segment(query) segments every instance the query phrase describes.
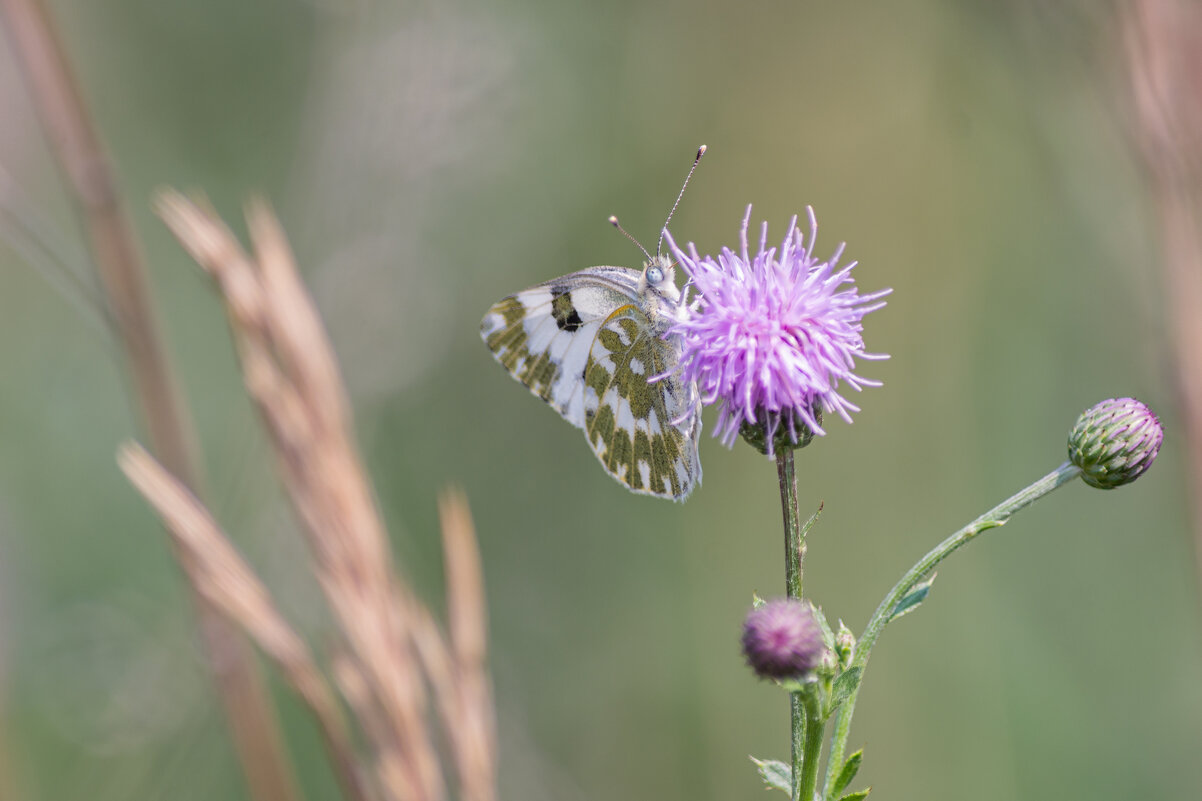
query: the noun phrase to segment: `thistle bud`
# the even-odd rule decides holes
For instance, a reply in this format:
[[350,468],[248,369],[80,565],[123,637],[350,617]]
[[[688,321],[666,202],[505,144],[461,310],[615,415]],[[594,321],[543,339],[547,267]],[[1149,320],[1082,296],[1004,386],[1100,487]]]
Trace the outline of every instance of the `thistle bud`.
[[835,646],[839,659],[840,664],[844,666],[849,665],[854,656],[856,640],[854,635],[849,628],[840,620],[839,629],[835,636]]
[[750,667],[762,678],[779,679],[797,679],[812,671],[820,662],[825,651],[821,629],[815,620],[808,603],[794,599],[776,599],[752,610],[745,620],[742,640],[743,652]]
[[1148,469],[1159,452],[1163,439],[1163,430],[1155,414],[1144,404],[1134,398],[1122,398],[1103,401],[1088,409],[1079,417],[1068,439],[1069,460],[1082,470],[1082,479],[1091,486],[1103,489],[1112,489],[1134,481]]

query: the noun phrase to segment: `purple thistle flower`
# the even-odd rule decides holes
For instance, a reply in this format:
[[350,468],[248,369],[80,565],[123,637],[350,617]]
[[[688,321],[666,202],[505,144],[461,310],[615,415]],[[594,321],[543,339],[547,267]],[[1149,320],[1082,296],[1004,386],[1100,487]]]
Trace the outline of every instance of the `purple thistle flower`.
[[750,611],[745,620],[742,641],[742,649],[749,665],[762,678],[780,679],[799,678],[818,666],[825,649],[821,632],[808,603],[797,599],[783,598],[770,601]]
[[724,247],[717,259],[699,256],[692,242],[684,253],[665,230],[668,245],[700,297],[692,314],[673,324],[669,334],[679,336],[682,344],[681,373],[686,381],[697,381],[700,404],[722,403],[714,435],[730,448],[741,429],[765,433],[763,450],[772,457],[774,444],[804,445],[813,434],[823,435],[821,410],[838,413],[847,423],[859,408],[840,393],[840,383],[858,390],[881,384],[853,373],[855,359],[886,359],[888,355],[864,353],[861,320],[867,314],[884,306],[888,289],[860,296],[850,273],[856,262],[835,270],[845,245],[841,244],[827,261],[812,255],[817,226],[812,208],[808,208],[810,239],[806,242],[794,216],[779,247],[767,248],[767,222],[762,224],[758,251],[752,259],[746,238],[752,209],[749,204],[740,232],[741,254]]

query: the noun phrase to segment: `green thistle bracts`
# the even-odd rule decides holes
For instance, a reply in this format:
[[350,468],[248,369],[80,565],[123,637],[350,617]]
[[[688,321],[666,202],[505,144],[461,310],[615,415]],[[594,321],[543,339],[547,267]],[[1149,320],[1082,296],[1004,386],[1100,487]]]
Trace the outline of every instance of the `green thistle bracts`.
[[1079,417],[1068,439],[1069,460],[1082,470],[1082,479],[1091,486],[1102,489],[1112,489],[1134,481],[1148,469],[1156,457],[1163,441],[1163,429],[1155,414],[1143,403],[1133,398],[1122,398],[1103,401],[1088,409]]

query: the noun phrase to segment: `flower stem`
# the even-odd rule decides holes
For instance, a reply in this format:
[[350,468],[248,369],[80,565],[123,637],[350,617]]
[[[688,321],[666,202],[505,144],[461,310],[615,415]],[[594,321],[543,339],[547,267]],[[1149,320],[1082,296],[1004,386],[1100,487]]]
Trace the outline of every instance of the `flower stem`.
[[[807,727],[807,716],[803,697],[801,692],[796,691],[789,693],[791,717],[791,773],[792,801],[797,801],[801,798],[800,791],[803,782],[804,774],[810,763],[806,755],[810,745],[808,737],[810,733]],[[819,742],[822,736],[821,727],[817,736]]]
[[[884,598],[867,625],[856,647],[856,652],[852,667],[865,668],[871,649],[886,625],[892,619],[897,603],[947,556],[986,530],[1004,525],[1016,513],[1057,488],[1077,478],[1081,472],[1079,468],[1066,462],[1061,466],[976,519],[944,540],[915,564]],[[839,709],[836,719],[826,779],[828,788],[842,765],[859,686]],[[862,671],[859,681],[863,681]]]
[[[825,721],[815,703],[811,703],[806,710],[805,739],[800,782],[796,781],[795,771],[794,800],[813,801],[817,782],[820,755],[822,744]],[[793,693],[794,698],[799,702],[798,693]]]
[[[783,448],[776,454],[785,536],[786,589],[789,598],[800,599],[802,595],[802,581],[805,550],[804,532],[800,518],[793,448]],[[791,692],[790,698],[791,734],[792,801],[798,801],[803,777],[803,769],[808,769],[812,760],[806,759],[805,754],[812,749],[810,728],[817,724],[819,747],[822,735],[822,721],[812,714],[809,728],[803,698],[801,692]]]
[[803,566],[806,548],[803,527],[800,519],[794,458],[794,451],[790,449],[781,449],[776,456],[784,522],[787,594],[789,598],[802,598]]

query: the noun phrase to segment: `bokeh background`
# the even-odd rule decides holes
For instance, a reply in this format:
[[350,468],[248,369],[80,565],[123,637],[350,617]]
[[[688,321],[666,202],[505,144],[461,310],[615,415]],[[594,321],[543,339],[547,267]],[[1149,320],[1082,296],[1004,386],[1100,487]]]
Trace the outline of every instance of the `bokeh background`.
[[[57,0],[50,4],[116,167],[146,253],[175,364],[196,417],[215,510],[297,625],[319,642],[332,634],[238,376],[220,305],[206,281],[149,211],[157,187],[202,190],[239,230],[243,199],[260,192],[276,204],[344,365],[363,446],[405,575],[437,606],[442,588],[435,496],[449,482],[466,488],[478,523],[488,588],[504,799],[757,799],[764,792],[746,756],[784,758],[789,738],[785,697],[741,665],[737,633],[752,595],[784,592],[775,467],[748,449],[703,441],[704,484],[684,506],[629,495],[603,473],[581,437],[501,371],[476,335],[483,310],[506,293],[593,264],[637,265],[641,255],[604,222],[614,213],[643,241],[653,241],[699,143],[710,148],[671,228],[705,252],[733,243],[747,202],[777,237],[790,216],[815,206],[821,254],[845,240],[862,289],[894,288],[888,307],[867,319],[867,347],[893,356],[863,370],[885,386],[865,391],[853,426],[838,421],[798,459],[804,503],[826,507],[808,548],[807,594],[858,631],[897,576],[940,538],[1063,461],[1065,436],[1079,411],[1103,398],[1134,394],[1159,411],[1167,433],[1163,455],[1145,479],[1116,493],[1071,484],[945,563],[926,606],[886,631],[870,666],[850,742],[867,750],[859,784],[893,800],[1190,798],[1202,796],[1202,639],[1154,211],[1136,150],[1119,21],[1109,3],[907,1],[902,3],[476,2]],[[0,38],[0,163],[6,208],[57,248],[53,258],[30,248],[10,220],[0,243],[0,635],[5,773],[14,797],[71,800],[244,798],[245,790],[195,642],[189,602],[159,524],[114,467],[117,445],[139,433],[119,352],[90,299],[87,248],[6,38]],[[276,683],[283,722],[309,799],[335,794],[309,715]]]

